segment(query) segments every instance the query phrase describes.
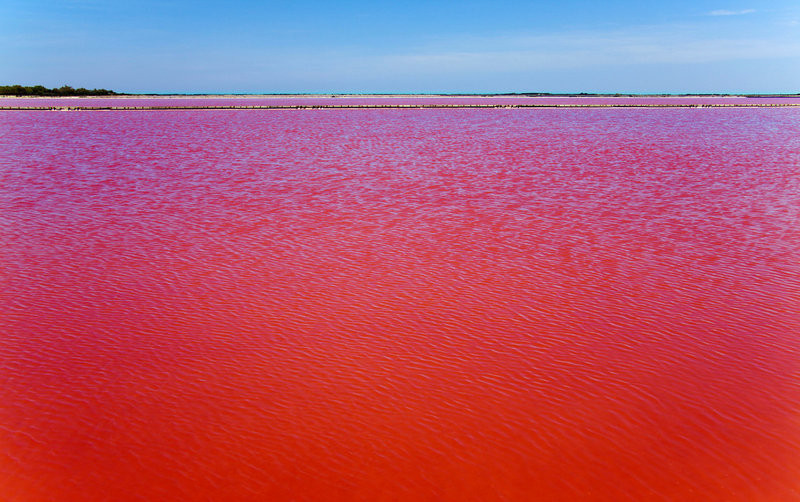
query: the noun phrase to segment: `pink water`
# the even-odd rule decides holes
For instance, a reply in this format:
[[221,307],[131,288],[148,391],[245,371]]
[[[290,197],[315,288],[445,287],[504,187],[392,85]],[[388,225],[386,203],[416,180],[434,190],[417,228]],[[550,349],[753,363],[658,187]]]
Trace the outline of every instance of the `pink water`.
[[255,96],[221,97],[200,96],[194,97],[119,97],[62,98],[0,98],[0,109],[12,107],[67,107],[74,106],[87,107],[166,107],[240,106],[362,106],[391,105],[398,106],[432,105],[452,105],[547,106],[577,106],[594,105],[617,106],[644,106],[743,105],[753,106],[774,105],[800,105],[800,97],[739,97],[735,96],[717,97],[713,96],[689,97],[579,97],[463,96],[459,97],[437,96],[404,96],[342,97],[263,97]]
[[0,499],[7,501],[393,500],[800,501],[800,109],[631,109],[391,110],[42,112],[0,112],[0,282]]

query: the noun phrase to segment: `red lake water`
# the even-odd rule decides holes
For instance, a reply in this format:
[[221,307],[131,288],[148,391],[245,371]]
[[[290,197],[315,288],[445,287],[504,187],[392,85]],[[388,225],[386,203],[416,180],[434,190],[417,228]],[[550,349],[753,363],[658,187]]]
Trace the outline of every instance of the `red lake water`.
[[0,120],[0,497],[3,501],[312,501],[357,500],[484,501],[800,501],[800,108],[721,109],[194,110],[51,112],[1,111]]
[[320,96],[185,96],[157,97],[135,96],[93,97],[0,97],[0,108],[23,107],[41,108],[54,107],[77,107],[90,108],[113,107],[209,107],[258,106],[263,107],[316,106],[542,106],[728,106],[800,106],[800,96],[669,96],[665,97],[647,96],[630,97],[590,96],[571,97],[567,96],[432,96],[417,95],[413,96],[342,96],[338,97]]

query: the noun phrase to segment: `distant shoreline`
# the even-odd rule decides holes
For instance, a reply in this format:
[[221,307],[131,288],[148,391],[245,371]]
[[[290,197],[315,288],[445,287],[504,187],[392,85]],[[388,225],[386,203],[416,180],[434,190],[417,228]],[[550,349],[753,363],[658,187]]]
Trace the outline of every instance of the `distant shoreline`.
[[446,109],[557,108],[711,108],[734,107],[800,107],[800,95],[701,95],[677,95],[523,94],[463,94],[457,95],[435,94],[275,94],[251,95],[219,94],[215,95],[129,95],[70,97],[63,96],[55,97],[29,96],[0,97],[0,110],[51,110],[64,111],[119,110],[247,110],[376,109]]
[[52,96],[26,95],[0,95],[0,99],[6,98],[25,99],[127,99],[160,98],[202,99],[215,98],[317,98],[455,98],[572,98],[576,99],[587,98],[662,98],[666,99],[673,98],[800,98],[800,93],[790,94],[660,94],[588,93],[569,94],[547,93],[453,94],[332,94],[328,93],[312,94],[137,94],[117,93],[112,95]]
[[315,110],[420,109],[583,109],[590,108],[594,109],[625,108],[696,108],[775,108],[800,107],[800,103],[779,103],[771,104],[767,103],[695,104],[559,104],[455,104],[451,105],[443,104],[401,104],[393,105],[389,104],[373,105],[263,105],[177,106],[57,106],[40,107],[30,106],[0,106],[0,111],[140,111],[187,110]]

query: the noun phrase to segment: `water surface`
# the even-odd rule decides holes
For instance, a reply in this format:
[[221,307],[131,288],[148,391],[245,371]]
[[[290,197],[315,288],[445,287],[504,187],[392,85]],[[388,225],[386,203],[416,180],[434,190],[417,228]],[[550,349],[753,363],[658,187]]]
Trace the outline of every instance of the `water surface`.
[[0,281],[0,493],[9,501],[241,500],[577,500],[800,501],[800,109],[464,109],[460,110],[352,110],[0,112]]
[[667,96],[663,97],[645,96],[632,97],[594,96],[543,96],[539,97],[519,96],[436,96],[432,95],[400,96],[181,96],[160,96],[131,96],[97,97],[0,97],[0,108],[25,107],[35,108],[64,107],[98,108],[109,107],[229,107],[256,106],[260,107],[335,106],[491,106],[619,106],[623,107],[638,106],[800,106],[800,97],[786,97],[772,96],[756,97],[734,96]]

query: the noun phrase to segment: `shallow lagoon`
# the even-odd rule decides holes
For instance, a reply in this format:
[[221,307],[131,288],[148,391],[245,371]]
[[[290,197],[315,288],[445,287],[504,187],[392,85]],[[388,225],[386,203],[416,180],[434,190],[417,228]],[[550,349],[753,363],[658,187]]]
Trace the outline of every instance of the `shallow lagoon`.
[[533,107],[643,107],[736,106],[800,106],[800,96],[667,96],[663,97],[647,96],[620,97],[608,96],[447,96],[432,95],[362,96],[354,95],[332,96],[309,95],[301,96],[217,96],[209,95],[187,96],[145,96],[132,95],[111,97],[0,97],[0,109],[20,107],[30,108],[71,107],[91,108],[154,107],[184,107],[188,108],[207,107],[355,107],[383,106],[406,107],[438,106],[443,107],[459,106],[464,107],[487,106]]
[[0,490],[11,500],[717,500],[800,500],[800,224],[800,109],[218,110],[55,112],[0,112],[0,183],[3,283],[0,324]]

